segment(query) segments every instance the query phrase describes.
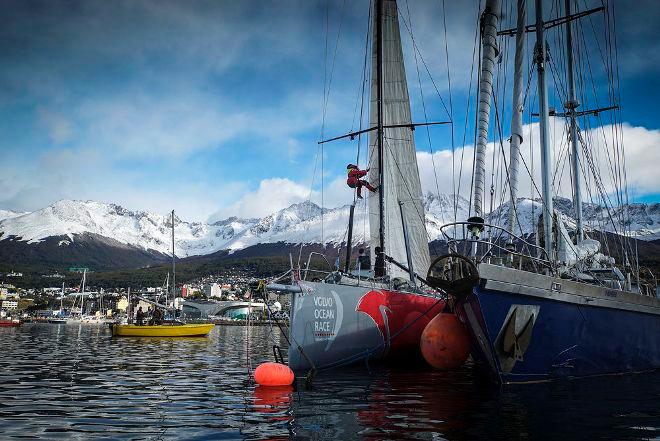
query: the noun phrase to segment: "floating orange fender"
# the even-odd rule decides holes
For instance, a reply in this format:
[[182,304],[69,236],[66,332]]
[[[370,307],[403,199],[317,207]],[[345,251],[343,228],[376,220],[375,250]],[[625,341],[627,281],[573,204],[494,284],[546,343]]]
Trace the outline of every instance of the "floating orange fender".
[[281,363],[267,362],[259,365],[254,372],[254,379],[259,385],[266,386],[287,386],[292,384],[294,380],[294,372],[287,366]]
[[470,351],[470,339],[467,331],[463,324],[460,322],[455,314],[445,313],[440,313],[433,318],[427,325],[422,333],[420,341],[420,346],[423,357],[430,365],[436,368],[445,370],[460,367],[468,358]]

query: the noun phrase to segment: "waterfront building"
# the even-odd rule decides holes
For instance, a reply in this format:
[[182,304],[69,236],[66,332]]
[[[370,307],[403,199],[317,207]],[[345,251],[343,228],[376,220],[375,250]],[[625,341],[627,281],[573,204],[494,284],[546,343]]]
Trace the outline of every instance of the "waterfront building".
[[207,297],[212,298],[221,298],[222,296],[222,290],[221,286],[217,283],[212,283],[214,284],[207,284],[203,286],[204,293]]
[[16,310],[18,307],[18,299],[4,299],[6,300],[2,300],[1,307],[6,310]]

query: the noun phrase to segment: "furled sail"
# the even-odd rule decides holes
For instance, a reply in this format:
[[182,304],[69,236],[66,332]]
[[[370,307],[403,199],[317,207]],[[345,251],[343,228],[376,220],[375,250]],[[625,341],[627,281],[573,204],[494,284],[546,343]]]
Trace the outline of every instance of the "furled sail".
[[[383,151],[384,221],[384,237],[385,253],[404,265],[412,264],[414,271],[420,274],[425,274],[430,264],[428,237],[425,226],[421,187],[413,133],[408,127],[384,129]],[[396,0],[383,0],[382,26],[383,114],[383,125],[411,124],[411,112],[401,42]],[[370,127],[378,125],[378,92],[377,45],[374,41],[372,55],[372,70],[370,116]],[[378,194],[371,194],[369,200],[369,215],[372,256],[379,243],[380,214]],[[373,130],[370,134],[369,148],[370,182],[379,183],[378,132]],[[391,277],[408,277],[405,272],[393,266],[387,270]],[[406,253],[403,224],[408,233],[411,255],[409,263]]]

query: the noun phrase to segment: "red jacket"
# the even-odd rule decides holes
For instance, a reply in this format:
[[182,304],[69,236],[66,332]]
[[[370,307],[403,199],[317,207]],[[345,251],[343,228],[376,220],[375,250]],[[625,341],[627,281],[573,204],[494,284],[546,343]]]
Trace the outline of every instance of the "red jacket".
[[360,170],[356,168],[351,168],[347,170],[348,179],[347,177],[347,184],[350,186],[354,186],[358,184],[359,179],[363,177],[367,174],[367,170]]

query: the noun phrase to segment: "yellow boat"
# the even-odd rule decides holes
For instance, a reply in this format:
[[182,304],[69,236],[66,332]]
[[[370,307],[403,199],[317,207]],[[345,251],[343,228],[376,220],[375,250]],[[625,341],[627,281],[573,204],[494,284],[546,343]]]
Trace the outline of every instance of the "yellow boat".
[[118,336],[141,337],[185,337],[206,336],[213,328],[215,324],[191,324],[159,325],[148,325],[120,324],[112,324],[112,336]]

